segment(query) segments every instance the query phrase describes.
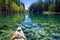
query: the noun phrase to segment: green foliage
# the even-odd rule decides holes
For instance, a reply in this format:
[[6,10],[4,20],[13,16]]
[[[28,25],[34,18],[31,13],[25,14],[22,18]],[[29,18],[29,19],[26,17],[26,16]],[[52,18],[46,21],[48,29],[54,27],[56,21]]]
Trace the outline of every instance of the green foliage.
[[21,12],[23,12],[24,8],[23,5],[20,5],[19,10]]
[[9,3],[9,0],[5,0],[6,7]]
[[14,2],[12,2],[12,6],[11,7],[13,11],[15,11],[19,12],[19,8],[17,4]]
[[51,4],[49,7],[49,11],[55,11],[55,4]]
[[[39,1],[35,2],[32,4],[31,5],[29,9],[29,11],[35,14],[41,14],[42,11],[42,13],[47,11],[47,12],[51,11],[49,12],[60,12],[60,8],[59,10],[60,4],[59,6],[60,2],[59,0],[45,0],[44,2],[41,0],[37,0]],[[48,14],[49,14],[49,13],[48,12]]]
[[42,12],[42,4],[38,2],[36,3],[34,3],[30,6],[29,11],[34,13],[38,13],[37,14]]
[[[19,13],[19,11],[22,11],[23,12],[24,11],[24,6],[23,6],[24,4],[23,3],[22,4],[20,3],[20,0],[0,0],[0,4],[1,6],[0,7],[2,7],[2,9],[0,9],[0,10],[3,10],[1,11],[1,15],[3,13],[3,16],[5,14],[7,15],[7,14],[12,14],[12,13],[18,12]],[[3,13],[5,11],[5,13]],[[7,10],[8,12],[6,12]],[[21,5],[21,6],[20,6]]]
[[0,4],[2,4],[2,0],[0,0]]

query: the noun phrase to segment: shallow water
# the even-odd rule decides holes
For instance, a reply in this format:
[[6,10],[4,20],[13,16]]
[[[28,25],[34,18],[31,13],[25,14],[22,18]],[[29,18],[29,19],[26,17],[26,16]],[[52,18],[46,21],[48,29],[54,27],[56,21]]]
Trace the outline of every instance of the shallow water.
[[[18,25],[22,27],[23,31],[25,34],[28,40],[60,40],[60,33],[56,32],[55,34],[54,29],[56,31],[55,29],[58,28],[60,27],[54,27],[57,25],[54,25],[54,24],[50,22],[49,24],[44,23],[40,23],[40,25],[38,22],[34,22],[32,19],[31,20],[29,15],[25,15],[25,18],[23,22],[19,24]],[[51,16],[47,16],[50,18],[51,20]],[[32,17],[33,19],[35,18],[33,17]],[[60,32],[58,29],[57,31],[59,31]],[[56,18],[56,15],[55,16]],[[38,20],[38,19],[37,18],[37,20]],[[49,20],[48,19],[48,21],[49,21]]]

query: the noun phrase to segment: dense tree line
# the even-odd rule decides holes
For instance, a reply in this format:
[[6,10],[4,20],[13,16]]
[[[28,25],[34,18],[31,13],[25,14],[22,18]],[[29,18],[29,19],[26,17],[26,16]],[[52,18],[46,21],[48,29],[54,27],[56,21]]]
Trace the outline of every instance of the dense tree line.
[[19,1],[21,0],[0,0],[0,14],[7,14],[5,15],[9,14],[13,13],[11,14],[15,13],[19,13],[24,11],[24,4]]
[[33,12],[38,13],[40,13],[44,11],[56,12],[60,12],[60,7],[59,3],[60,5],[60,0],[48,0],[42,1],[44,0],[38,0],[38,1],[34,3],[29,7],[29,11],[35,13]]

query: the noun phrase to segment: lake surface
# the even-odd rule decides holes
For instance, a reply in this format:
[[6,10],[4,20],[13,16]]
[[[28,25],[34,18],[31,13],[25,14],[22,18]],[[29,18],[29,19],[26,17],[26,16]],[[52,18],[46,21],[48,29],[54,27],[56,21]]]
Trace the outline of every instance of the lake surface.
[[59,19],[60,15],[30,15],[26,14],[23,22],[19,24],[22,28],[24,33],[25,33],[26,36],[28,40],[60,40],[60,17]]

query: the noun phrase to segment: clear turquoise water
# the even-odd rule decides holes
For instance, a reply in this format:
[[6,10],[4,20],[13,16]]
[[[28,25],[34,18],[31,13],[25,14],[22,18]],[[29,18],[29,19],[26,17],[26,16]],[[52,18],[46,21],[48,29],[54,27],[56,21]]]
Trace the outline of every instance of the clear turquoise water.
[[60,15],[25,15],[25,17],[24,21],[20,24],[18,25],[21,25],[22,28],[24,33],[25,33],[26,36],[28,40],[60,40],[60,17],[59,19]]

